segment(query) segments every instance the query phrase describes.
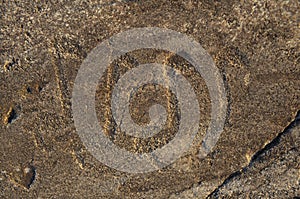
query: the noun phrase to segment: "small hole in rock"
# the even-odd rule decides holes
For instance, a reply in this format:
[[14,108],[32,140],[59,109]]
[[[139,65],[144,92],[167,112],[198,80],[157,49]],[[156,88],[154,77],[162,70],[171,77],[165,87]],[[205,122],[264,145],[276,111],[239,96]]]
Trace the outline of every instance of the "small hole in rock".
[[38,88],[38,92],[41,92],[42,90],[42,88],[39,84]]
[[32,89],[29,87],[27,87],[27,91],[28,93],[32,93]]
[[16,112],[13,108],[11,108],[8,114],[8,117],[7,122],[10,124],[11,123],[16,119],[17,119],[18,116]]
[[30,188],[33,183],[35,179],[36,174],[36,170],[34,166],[28,165],[30,166],[26,166],[23,171],[24,177],[24,186],[28,189]]

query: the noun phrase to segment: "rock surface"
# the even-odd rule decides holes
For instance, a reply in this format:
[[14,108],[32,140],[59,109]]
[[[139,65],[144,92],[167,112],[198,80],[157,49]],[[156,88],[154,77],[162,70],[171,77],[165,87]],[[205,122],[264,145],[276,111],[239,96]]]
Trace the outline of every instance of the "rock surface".
[[[221,197],[255,198],[259,197],[282,198],[300,196],[299,125],[300,95],[299,36],[299,2],[295,0],[287,1],[259,1],[243,2],[231,0],[221,1],[149,1],[125,1],[93,1],[69,1],[61,0],[41,1],[3,0],[0,4],[0,110],[0,198],[190,198]],[[153,62],[166,63],[181,70],[187,69],[188,76],[194,83],[202,115],[199,133],[189,153],[167,167],[155,172],[144,174],[128,174],[107,167],[90,154],[78,136],[72,119],[71,100],[75,77],[83,60],[97,44],[117,33],[137,27],[155,27],[168,28],[188,35],[198,41],[212,57],[223,76],[229,104],[227,118],[224,130],[213,151],[204,159],[199,159],[197,153],[209,121],[209,94],[202,78],[190,70],[191,66],[180,58],[167,52],[152,50],[142,50],[130,53],[111,64],[104,77],[100,80],[96,97],[99,122],[109,137],[121,147],[133,152],[147,152],[165,144],[173,137],[175,121],[170,119],[170,129],[153,141],[130,138],[121,133],[111,137],[115,124],[110,120],[111,115],[109,99],[111,90],[119,75],[128,69],[142,63]],[[141,92],[143,99],[132,108],[133,118],[139,123],[145,123],[150,119],[142,114],[150,107],[149,97],[164,105],[175,99],[164,88],[147,88],[149,93],[156,91],[162,95],[171,96],[166,98]]]

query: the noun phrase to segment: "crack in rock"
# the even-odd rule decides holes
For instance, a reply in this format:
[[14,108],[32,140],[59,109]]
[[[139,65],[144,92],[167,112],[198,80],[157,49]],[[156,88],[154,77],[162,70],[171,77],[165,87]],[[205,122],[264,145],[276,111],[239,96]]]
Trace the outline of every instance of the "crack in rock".
[[[250,170],[254,168],[255,168],[255,164],[259,164],[263,162],[266,155],[267,156],[272,156],[269,154],[272,149],[276,150],[275,149],[277,146],[278,148],[280,143],[286,141],[285,139],[296,127],[300,126],[300,110],[299,110],[294,120],[280,133],[268,144],[262,149],[257,152],[253,155],[249,164],[245,167],[240,170],[233,173],[226,178],[223,183],[216,188],[213,192],[209,194],[207,198],[215,198],[224,197],[222,196],[224,195],[220,196],[220,193],[223,188],[227,188],[228,185],[233,182],[240,179],[245,176],[252,171]],[[286,149],[286,153],[289,153],[294,150],[299,153],[297,149],[297,147],[290,147],[291,148],[290,150]],[[284,161],[284,154],[280,153],[281,157],[280,156],[280,161]],[[273,159],[269,162],[271,163],[266,166],[268,167],[273,165],[271,164],[275,164]],[[262,171],[266,168],[261,168],[263,169],[260,169],[259,173],[264,172]],[[287,167],[287,170],[291,170],[291,168]],[[300,188],[298,188],[299,193],[300,195]],[[292,143],[295,140],[291,140]],[[230,193],[233,194],[232,190]],[[249,179],[251,180],[251,175]],[[285,147],[283,148],[287,148],[289,147]],[[286,166],[285,163],[284,166]]]

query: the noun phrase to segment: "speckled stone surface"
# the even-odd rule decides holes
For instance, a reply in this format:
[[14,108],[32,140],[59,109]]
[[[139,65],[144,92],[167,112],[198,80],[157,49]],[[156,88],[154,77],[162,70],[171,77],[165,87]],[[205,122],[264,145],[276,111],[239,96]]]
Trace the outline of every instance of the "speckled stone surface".
[[[300,196],[299,187],[299,123],[295,117],[300,108],[299,21],[299,1],[194,1],[190,0],[182,1],[93,1],[69,1],[61,0],[43,1],[1,0],[0,5],[0,163],[0,198],[191,198],[220,197],[255,198],[259,197],[282,198]],[[201,143],[201,136],[207,126],[209,105],[209,96],[203,80],[196,74],[190,75],[197,80],[196,90],[203,116],[199,135],[188,154],[166,168],[147,174],[130,174],[117,171],[106,166],[93,157],[85,147],[76,132],[72,118],[71,103],[72,89],[77,72],[82,62],[89,52],[100,42],[117,33],[137,27],[155,27],[168,28],[185,34],[197,40],[212,57],[224,79],[229,105],[227,118],[224,130],[212,153],[204,159],[198,159],[197,150]],[[146,62],[165,62],[175,66],[185,66],[186,62],[175,56],[169,56],[168,52],[146,51],[140,50],[114,62],[121,70],[129,66]],[[109,104],[104,94],[110,92],[102,88],[111,88],[119,71],[107,70],[106,78],[101,79],[97,98],[99,123],[104,127],[106,119],[111,116],[107,108]],[[155,148],[154,143],[142,141],[135,142],[120,136],[115,143],[133,152],[143,152]],[[139,115],[143,105],[137,103],[138,107],[133,107],[133,119],[148,120]],[[110,123],[107,127],[108,136],[114,124]],[[172,130],[165,138],[172,139]],[[167,92],[162,88],[158,88],[159,93]],[[162,140],[157,145],[165,144]]]

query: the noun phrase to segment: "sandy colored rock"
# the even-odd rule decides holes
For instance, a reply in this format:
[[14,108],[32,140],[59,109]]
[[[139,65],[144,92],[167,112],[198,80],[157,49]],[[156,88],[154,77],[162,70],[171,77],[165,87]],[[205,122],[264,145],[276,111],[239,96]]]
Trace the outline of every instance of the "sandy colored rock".
[[[254,155],[270,143],[291,124],[300,108],[299,25],[299,1],[255,1],[251,2],[229,1],[120,1],[34,1],[28,2],[18,1],[1,1],[0,6],[0,130],[0,198],[164,198],[180,196],[179,198],[203,198],[209,196],[257,196],[268,192],[270,197],[283,196],[286,192],[290,197],[299,196],[299,180],[295,176],[299,170],[298,127],[273,149],[262,163],[252,162]],[[98,116],[100,124],[104,126],[108,137],[114,126],[113,122],[106,123],[111,117],[107,95],[117,79],[118,75],[130,68],[145,62],[163,62],[187,71],[197,93],[203,117],[196,140],[188,153],[173,164],[156,172],[145,174],[130,174],[117,171],[106,166],[93,157],[83,144],[76,132],[72,117],[71,102],[73,84],[80,65],[89,52],[100,42],[119,32],[138,27],[151,27],[151,26],[171,29],[188,35],[198,41],[212,57],[224,79],[229,104],[227,118],[224,131],[213,151],[204,159],[199,159],[197,153],[209,121],[209,96],[202,78],[190,71],[192,66],[175,55],[155,50],[133,52],[113,63],[105,78],[100,81],[96,99],[99,104]],[[169,120],[170,128],[152,140],[134,140],[121,133],[115,139],[115,143],[133,152],[143,152],[160,147],[172,139],[175,122]],[[137,122],[147,122],[147,116],[141,117],[151,102],[151,94],[143,93],[145,107],[141,104],[137,107],[131,107]],[[154,95],[154,99],[161,99],[161,103],[167,105],[170,101],[174,100],[168,92],[159,88],[160,93],[170,97],[161,98]],[[30,182],[23,171],[28,165],[35,169],[34,179]],[[224,180],[247,166],[248,171],[232,179],[223,186]],[[277,186],[282,180],[286,183],[277,191],[271,191],[271,186]],[[263,185],[255,188],[257,180],[249,178],[258,178]],[[268,178],[275,178],[268,182]],[[260,167],[265,169],[259,172]]]

